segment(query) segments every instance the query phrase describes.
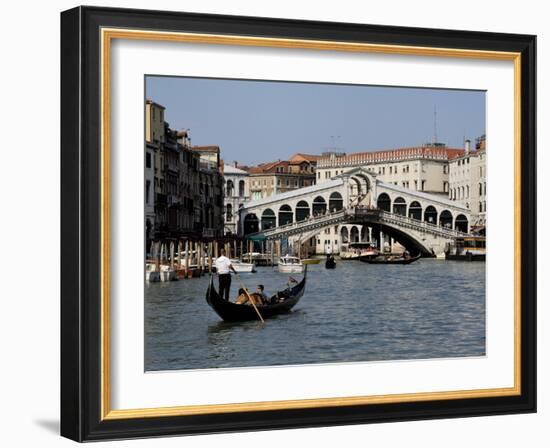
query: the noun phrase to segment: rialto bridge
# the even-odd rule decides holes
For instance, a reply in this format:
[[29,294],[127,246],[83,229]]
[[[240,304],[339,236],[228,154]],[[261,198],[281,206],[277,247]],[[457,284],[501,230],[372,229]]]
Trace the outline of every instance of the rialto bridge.
[[444,250],[445,244],[457,237],[467,235],[470,227],[470,214],[468,209],[443,196],[416,191],[378,180],[374,174],[361,167],[334,177],[330,180],[319,184],[245,203],[239,211],[240,231],[242,235],[270,239],[293,238],[303,241],[318,234],[325,228],[341,224],[361,224],[382,235],[391,237],[409,249],[418,252],[439,254]]

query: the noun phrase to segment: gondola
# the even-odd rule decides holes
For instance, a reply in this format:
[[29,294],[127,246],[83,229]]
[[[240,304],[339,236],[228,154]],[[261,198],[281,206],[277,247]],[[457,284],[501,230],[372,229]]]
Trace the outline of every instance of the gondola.
[[416,255],[418,256],[407,258],[403,258],[403,257],[395,259],[390,259],[383,256],[374,258],[368,257],[360,257],[360,261],[371,264],[377,264],[400,265],[404,265],[412,263],[420,258],[421,254]]
[[336,265],[336,261],[335,263],[334,257],[327,257],[327,258],[325,262],[325,268],[328,269],[335,269]]
[[[211,276],[209,286],[206,295],[206,301],[223,320],[227,322],[238,322],[256,320],[260,320],[253,306],[244,304],[237,304],[223,299],[219,295],[214,285],[213,275]],[[303,279],[293,287],[289,287],[276,293],[272,298],[284,298],[284,301],[269,305],[257,306],[258,310],[265,319],[281,314],[288,313],[298,302],[304,293],[305,289],[307,272],[306,266]]]

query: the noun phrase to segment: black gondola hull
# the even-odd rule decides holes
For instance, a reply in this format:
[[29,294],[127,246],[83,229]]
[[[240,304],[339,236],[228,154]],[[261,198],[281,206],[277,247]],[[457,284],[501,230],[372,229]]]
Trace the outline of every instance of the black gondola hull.
[[415,257],[407,258],[408,259],[402,258],[393,260],[376,258],[366,257],[361,256],[360,261],[370,264],[374,264],[397,265],[404,265],[412,263],[418,260],[421,256],[420,254]]
[[[214,285],[213,276],[211,276],[210,283],[206,295],[207,302],[220,317],[223,320],[227,322],[241,322],[255,320],[260,320],[253,306],[249,305],[242,305],[227,301],[220,297]],[[298,302],[305,292],[306,274],[304,278],[295,286],[277,293],[279,297],[286,297],[284,301],[271,305],[257,306],[257,309],[265,320],[277,315],[288,313]]]

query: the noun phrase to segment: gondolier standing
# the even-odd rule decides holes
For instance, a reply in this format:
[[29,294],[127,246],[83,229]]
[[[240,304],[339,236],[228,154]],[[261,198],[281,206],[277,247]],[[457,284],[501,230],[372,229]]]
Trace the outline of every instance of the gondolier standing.
[[231,279],[230,270],[232,270],[235,274],[236,272],[232,265],[230,260],[225,255],[225,250],[221,248],[220,252],[220,256],[215,260],[215,265],[219,280],[219,295],[227,301],[229,300],[230,289],[231,283]]

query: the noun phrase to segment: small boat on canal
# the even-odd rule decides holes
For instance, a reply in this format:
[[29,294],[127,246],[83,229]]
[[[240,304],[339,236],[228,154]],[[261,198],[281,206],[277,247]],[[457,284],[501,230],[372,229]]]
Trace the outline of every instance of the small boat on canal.
[[336,267],[336,263],[334,258],[332,255],[328,255],[326,260],[325,263],[325,268],[328,269],[335,269]]
[[256,272],[254,263],[249,263],[243,262],[237,259],[230,259],[231,264],[237,273],[252,273]]
[[279,272],[284,273],[300,273],[304,271],[304,266],[305,266],[299,258],[287,255],[280,258],[278,264],[278,268]]
[[340,252],[340,260],[358,260],[362,257],[374,257],[379,255],[379,251],[377,249],[372,243],[366,242],[357,242],[349,244],[346,250]]
[[214,276],[211,275],[209,286],[206,295],[206,301],[221,318],[227,322],[239,322],[257,320],[259,319],[256,309],[261,315],[265,319],[281,314],[288,313],[298,302],[304,293],[306,284],[307,268],[305,268],[303,279],[294,286],[288,286],[286,289],[279,291],[269,299],[270,304],[262,305],[257,305],[255,310],[253,306],[246,304],[237,304],[223,299],[218,293],[214,285]]
[[321,260],[320,258],[308,258],[306,259],[302,259],[302,264],[307,265],[319,264]]
[[446,248],[444,256],[446,260],[459,261],[485,261],[486,257],[486,241],[485,236],[472,236],[470,237],[458,238]]
[[412,263],[418,260],[422,256],[419,253],[416,257],[404,256],[398,256],[400,257],[388,255],[380,256],[374,258],[370,257],[360,257],[360,261],[371,264],[377,264],[400,265],[404,265]]

